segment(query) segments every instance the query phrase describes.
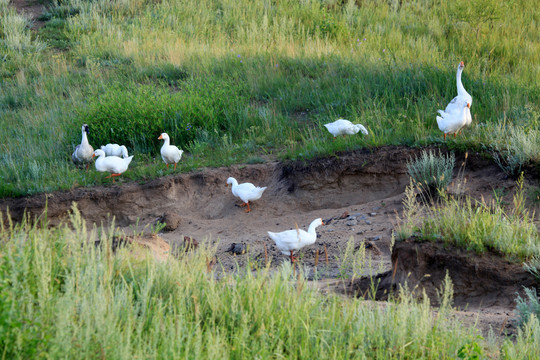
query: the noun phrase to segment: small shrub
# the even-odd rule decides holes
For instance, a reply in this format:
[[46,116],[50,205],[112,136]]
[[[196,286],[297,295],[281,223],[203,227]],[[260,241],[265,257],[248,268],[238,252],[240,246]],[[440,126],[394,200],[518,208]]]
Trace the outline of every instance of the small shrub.
[[527,130],[522,127],[510,126],[506,129],[502,130],[498,138],[505,139],[501,142],[495,142],[494,147],[493,156],[500,168],[509,176],[516,177],[522,172],[523,167],[532,162],[540,160],[540,131],[533,129]]
[[452,176],[455,163],[455,157],[453,153],[445,156],[441,154],[437,155],[431,151],[422,151],[421,157],[417,157],[407,163],[407,167],[409,175],[413,180],[415,185],[422,191],[427,193],[430,195],[435,195],[440,191],[444,191],[452,180]]
[[522,326],[528,322],[531,315],[533,315],[540,318],[540,301],[536,289],[532,288],[525,288],[525,298],[523,298],[518,294],[516,301],[517,305],[516,308],[518,326]]
[[540,256],[533,256],[531,259],[523,264],[525,270],[532,274],[532,275],[536,277],[536,279],[540,281]]

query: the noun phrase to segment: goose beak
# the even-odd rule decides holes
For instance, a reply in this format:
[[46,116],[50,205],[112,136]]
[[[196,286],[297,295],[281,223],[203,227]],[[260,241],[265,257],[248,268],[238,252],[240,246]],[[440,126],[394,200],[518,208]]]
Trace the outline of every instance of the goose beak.
[[92,155],[92,159],[93,158],[96,156],[94,152]]
[[467,107],[470,108],[470,103],[467,103]]
[[461,68],[462,67],[464,67],[464,63],[462,60],[460,63]]
[[157,138],[159,139],[163,139],[162,135],[161,135]]

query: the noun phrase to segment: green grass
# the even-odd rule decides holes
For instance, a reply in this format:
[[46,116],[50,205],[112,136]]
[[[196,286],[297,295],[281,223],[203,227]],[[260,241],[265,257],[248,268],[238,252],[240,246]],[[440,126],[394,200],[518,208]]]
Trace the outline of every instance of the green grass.
[[3,358],[92,358],[132,359],[137,358],[224,358],[239,359],[268,358],[311,359],[316,358],[453,359],[472,352],[482,357],[517,359],[532,358],[539,355],[540,349],[536,339],[540,331],[539,321],[533,316],[513,340],[498,341],[481,337],[477,329],[464,327],[450,315],[450,284],[446,284],[443,304],[436,315],[427,301],[415,303],[405,290],[384,308],[362,299],[347,299],[337,295],[324,295],[308,286],[304,277],[294,278],[290,266],[284,265],[275,271],[252,264],[254,272],[248,267],[233,274],[207,272],[206,262],[215,250],[207,246],[163,263],[157,263],[152,258],[136,259],[124,248],[113,255],[106,246],[96,248],[93,243],[98,238],[108,244],[115,229],[88,229],[75,207],[69,222],[54,228],[48,228],[45,215],[32,226],[29,222],[0,224],[0,239],[2,246],[0,265],[0,348]]
[[[389,144],[421,145],[442,143],[434,115],[456,95],[455,73],[458,62],[464,59],[466,66],[463,77],[464,86],[473,95],[473,125],[456,140],[448,140],[449,147],[484,151],[514,149],[505,143],[507,131],[497,131],[500,122],[530,134],[540,131],[538,118],[540,98],[540,70],[536,64],[540,46],[535,35],[538,14],[533,4],[525,0],[503,3],[494,0],[442,2],[411,1],[401,4],[391,2],[285,1],[274,2],[165,0],[156,3],[137,0],[84,2],[69,0],[51,5],[42,17],[47,25],[33,33],[25,19],[8,6],[8,0],[0,0],[0,79],[0,196],[17,196],[58,189],[99,184],[99,177],[82,174],[70,164],[70,153],[80,141],[80,126],[85,122],[90,125],[90,143],[96,148],[109,142],[125,144],[138,160],[158,156],[160,132],[168,132],[174,143],[191,153],[198,165],[224,165],[264,156],[282,159],[309,159],[338,151]],[[364,124],[371,133],[334,143],[322,125],[341,117]],[[235,156],[223,156],[220,151],[225,143]],[[157,175],[148,170],[142,179]]]
[[[421,240],[442,241],[463,248],[481,253],[488,251],[496,252],[515,262],[523,262],[540,256],[540,234],[535,223],[535,214],[530,212],[525,205],[525,196],[523,186],[523,175],[518,180],[516,190],[511,207],[503,204],[497,196],[491,201],[473,199],[468,196],[464,198],[444,196],[441,204],[431,207],[425,207],[417,202],[412,184],[407,190],[404,201],[406,218],[400,230],[400,237],[405,238],[416,232]],[[417,216],[422,213],[421,219]]]

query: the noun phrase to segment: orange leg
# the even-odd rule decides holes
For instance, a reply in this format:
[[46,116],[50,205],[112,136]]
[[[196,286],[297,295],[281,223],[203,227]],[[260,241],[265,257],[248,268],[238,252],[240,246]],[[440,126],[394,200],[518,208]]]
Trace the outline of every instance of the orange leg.
[[169,168],[169,164],[167,162],[166,164],[167,170]]
[[456,138],[457,133],[454,133],[454,138]]
[[176,162],[174,165],[174,170],[176,170],[177,164]]
[[112,176],[113,182],[114,184],[115,182],[115,181],[114,177],[122,175],[120,174],[112,174],[106,177],[107,178],[111,178]]
[[446,140],[446,138],[447,134],[445,132],[444,134],[444,140]]
[[296,257],[294,257],[293,252],[293,250],[290,250],[290,258],[292,263],[294,263],[296,261]]
[[245,202],[247,203],[242,203],[242,204],[238,206],[243,207],[247,206],[248,208],[249,209],[245,210],[246,213],[251,211],[249,204],[249,202]]

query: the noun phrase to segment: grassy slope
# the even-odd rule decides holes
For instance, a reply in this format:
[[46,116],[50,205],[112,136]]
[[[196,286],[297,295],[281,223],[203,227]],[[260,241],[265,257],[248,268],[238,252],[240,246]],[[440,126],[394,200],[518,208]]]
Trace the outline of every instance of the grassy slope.
[[[451,146],[487,148],[507,140],[501,122],[539,131],[540,73],[536,60],[540,50],[536,35],[539,14],[531,1],[502,2],[490,0],[445,2],[411,1],[400,6],[385,2],[364,2],[358,7],[354,2],[284,1],[143,1],[139,0],[83,2],[72,0],[50,9],[47,25],[33,39],[22,18],[7,6],[7,0],[0,0],[0,47],[3,51],[0,96],[0,196],[17,195],[103,183],[103,174],[77,171],[69,161],[74,146],[80,141],[80,124],[90,123],[90,140],[94,147],[111,142],[125,143],[136,158],[125,177],[135,180],[164,175],[158,153],[160,132],[167,131],[175,142],[190,153],[183,161],[182,171],[202,166],[261,161],[261,156],[305,158],[351,148],[389,144],[423,144],[440,142],[440,134],[434,119],[436,110],[444,107],[455,94],[455,70],[460,59],[466,62],[463,82],[473,97],[473,127]],[[369,137],[358,136],[333,142],[321,124],[342,117],[364,124],[371,132]]]
[[[75,212],[69,224],[52,229],[42,226],[0,224],[0,240],[3,246],[0,261],[0,352],[5,359],[25,358],[130,359],[136,358],[259,359],[279,358],[298,359],[332,358],[337,359],[438,359],[477,358],[528,359],[540,356],[540,348],[537,340],[540,335],[540,324],[534,317],[514,340],[497,341],[493,338],[484,339],[475,328],[464,328],[449,312],[449,298],[445,297],[437,315],[432,311],[427,301],[416,303],[405,293],[384,308],[360,299],[344,299],[336,295],[323,296],[307,285],[302,277],[296,279],[286,265],[272,275],[265,269],[258,268],[256,276],[248,269],[235,275],[221,275],[218,281],[214,273],[207,273],[206,260],[212,256],[212,249],[205,249],[159,264],[151,259],[137,260],[121,249],[115,257],[109,252],[94,248],[96,237],[109,242],[113,231],[88,232],[79,214]],[[446,284],[445,294],[451,294],[451,285]]]

